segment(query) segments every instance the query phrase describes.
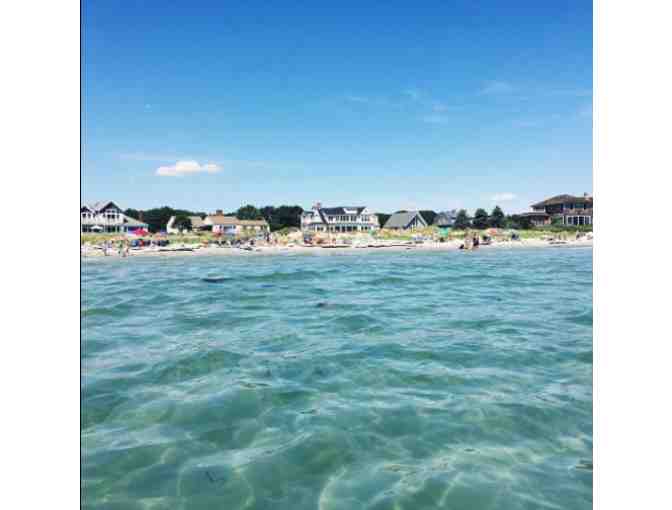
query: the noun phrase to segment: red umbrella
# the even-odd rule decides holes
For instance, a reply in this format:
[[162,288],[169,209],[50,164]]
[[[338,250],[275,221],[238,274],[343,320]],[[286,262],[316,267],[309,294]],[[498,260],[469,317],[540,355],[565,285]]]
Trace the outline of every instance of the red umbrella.
[[134,235],[139,236],[144,236],[149,234],[148,231],[142,228],[137,228],[133,233]]

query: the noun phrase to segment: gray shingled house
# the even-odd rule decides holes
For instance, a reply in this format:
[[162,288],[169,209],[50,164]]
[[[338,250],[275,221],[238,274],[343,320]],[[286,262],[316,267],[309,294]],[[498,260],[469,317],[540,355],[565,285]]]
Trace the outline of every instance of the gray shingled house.
[[392,215],[385,224],[383,228],[387,229],[406,230],[411,229],[424,228],[428,226],[427,222],[422,216],[419,211],[411,211],[409,212],[399,212]]

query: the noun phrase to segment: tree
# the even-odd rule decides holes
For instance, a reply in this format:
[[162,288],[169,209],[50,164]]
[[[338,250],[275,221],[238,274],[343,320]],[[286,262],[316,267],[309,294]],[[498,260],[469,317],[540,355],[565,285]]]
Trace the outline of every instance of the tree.
[[462,209],[459,210],[454,223],[454,228],[462,230],[469,228],[470,222],[466,210]]
[[438,214],[434,211],[430,210],[423,210],[419,211],[421,215],[426,222],[428,226],[432,225],[437,215]]
[[505,216],[501,208],[497,204],[493,210],[490,217],[490,226],[494,228],[504,228],[505,224]]
[[132,209],[125,209],[124,214],[135,219],[142,221],[148,224],[148,228],[152,232],[164,231],[171,216],[198,216],[202,217],[206,214],[202,212],[194,212],[186,210],[176,209],[166,206],[163,207],[151,209],[143,211]]
[[507,217],[507,227],[516,229],[527,230],[533,228],[533,225],[529,217],[521,216],[517,215],[514,215]]
[[191,219],[186,215],[180,215],[176,217],[174,223],[174,227],[181,231],[188,231],[192,230],[192,226]]
[[381,213],[377,213],[377,216],[380,228],[383,228],[385,224],[389,219],[391,216],[391,214]]
[[303,208],[297,205],[291,206],[283,205],[278,207],[270,206],[261,207],[260,212],[262,216],[268,223],[271,231],[275,231],[291,227],[300,228],[300,218]]
[[241,220],[258,220],[263,219],[263,215],[262,215],[261,211],[254,206],[249,204],[239,208],[236,212],[236,217]]
[[480,208],[475,211],[473,222],[473,227],[477,229],[483,229],[487,228],[488,224],[488,214],[484,209]]

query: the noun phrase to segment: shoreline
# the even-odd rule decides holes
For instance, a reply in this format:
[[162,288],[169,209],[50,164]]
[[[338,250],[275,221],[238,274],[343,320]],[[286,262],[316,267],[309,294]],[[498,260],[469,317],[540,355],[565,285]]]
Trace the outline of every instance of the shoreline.
[[[161,257],[221,256],[241,256],[246,257],[277,255],[313,255],[320,256],[344,254],[360,254],[383,253],[420,252],[424,253],[458,251],[462,241],[448,241],[443,243],[435,242],[427,242],[418,244],[372,247],[337,246],[331,247],[296,245],[284,246],[259,246],[249,250],[231,247],[184,247],[172,250],[148,248],[137,250],[131,250],[127,257],[123,257],[114,250],[106,257],[100,249],[87,249],[79,251],[81,259],[111,259]],[[475,250],[466,250],[470,251],[530,248],[554,248],[593,247],[593,240],[584,239],[567,241],[562,244],[550,244],[548,240],[528,239],[527,240],[494,242],[490,245],[482,245]]]

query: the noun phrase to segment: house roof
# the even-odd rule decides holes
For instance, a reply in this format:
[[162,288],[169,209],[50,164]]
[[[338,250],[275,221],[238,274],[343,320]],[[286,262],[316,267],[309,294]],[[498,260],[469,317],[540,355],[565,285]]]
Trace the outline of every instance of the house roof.
[[410,211],[412,212],[395,213],[391,216],[385,224],[383,228],[406,228],[411,222],[414,218],[418,217],[423,224],[427,224],[421,214],[417,211]]
[[593,203],[593,196],[586,197],[582,196],[581,197],[564,194],[552,197],[540,202],[534,204],[530,207],[542,207],[550,205],[562,204],[570,202],[575,203]]
[[347,210],[356,210],[356,214],[360,215],[366,207],[356,206],[341,206],[343,207],[323,208],[318,209],[322,214],[331,215],[342,215],[353,214],[346,211]]
[[85,205],[85,207],[86,207],[93,212],[97,212],[102,210],[106,207],[111,204],[116,206],[117,208],[122,209],[117,204],[112,201],[108,200],[109,201],[100,201]]
[[241,220],[233,216],[215,215],[211,215],[207,217],[213,225],[230,226],[240,225],[243,226],[268,226],[267,220]]
[[126,215],[123,215],[124,220],[124,224],[128,226],[142,227],[146,227],[149,225],[148,224],[135,219],[130,217]]
[[192,228],[199,228],[203,226],[204,224],[203,219],[199,216],[188,216],[191,222]]
[[210,215],[206,217],[212,225],[236,225],[239,220],[234,216],[214,215]]
[[356,215],[360,215],[366,208],[366,206],[342,206],[340,207],[322,208],[305,211],[301,214],[308,216],[307,212],[308,213],[314,214],[316,211],[322,223],[327,223],[327,219],[326,216],[330,216],[349,215],[354,213],[347,211],[353,211],[354,209]]

